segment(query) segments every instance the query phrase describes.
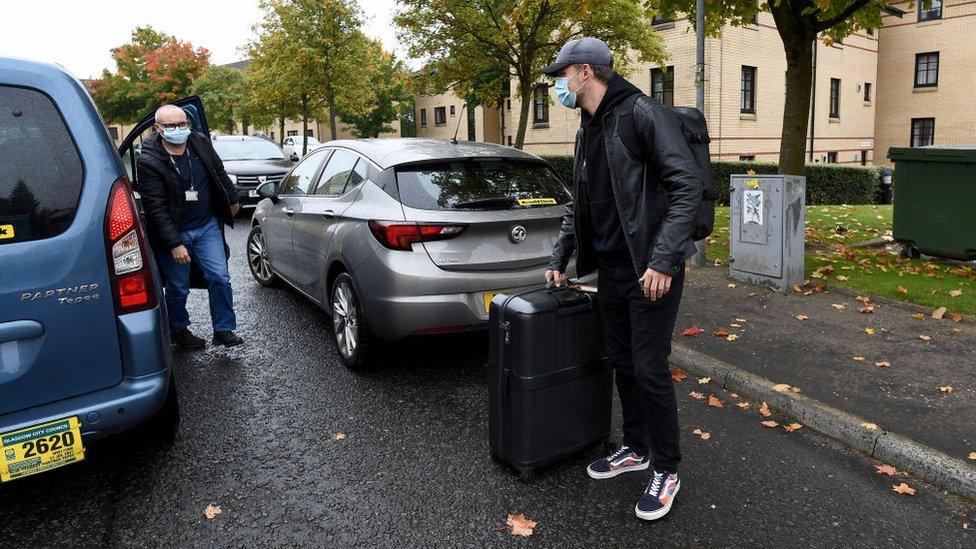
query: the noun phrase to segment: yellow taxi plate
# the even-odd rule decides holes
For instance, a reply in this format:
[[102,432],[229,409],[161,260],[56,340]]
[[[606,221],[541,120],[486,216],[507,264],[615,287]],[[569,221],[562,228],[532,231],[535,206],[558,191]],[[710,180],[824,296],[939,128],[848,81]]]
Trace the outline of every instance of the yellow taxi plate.
[[485,292],[484,296],[484,305],[486,313],[490,312],[490,307],[492,300],[498,292],[492,293]]
[[556,198],[529,198],[525,199],[518,199],[518,205],[521,206],[552,205],[556,205],[557,203]]
[[5,482],[57,468],[84,459],[84,451],[78,418],[71,417],[6,433],[0,435],[0,481]]

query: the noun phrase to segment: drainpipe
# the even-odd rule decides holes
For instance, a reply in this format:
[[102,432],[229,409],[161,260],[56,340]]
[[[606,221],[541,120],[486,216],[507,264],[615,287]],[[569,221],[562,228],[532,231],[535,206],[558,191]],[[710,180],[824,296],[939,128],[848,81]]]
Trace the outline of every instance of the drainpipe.
[[813,47],[813,53],[811,91],[811,96],[809,142],[810,142],[809,151],[809,160],[812,164],[814,160],[814,141],[815,131],[816,109],[816,90],[817,68],[818,41],[815,36]]

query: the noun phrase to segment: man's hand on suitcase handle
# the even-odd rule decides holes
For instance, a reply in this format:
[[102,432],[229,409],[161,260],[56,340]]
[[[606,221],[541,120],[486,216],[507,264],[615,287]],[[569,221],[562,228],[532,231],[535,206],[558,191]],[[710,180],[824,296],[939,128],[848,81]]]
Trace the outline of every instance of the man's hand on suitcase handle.
[[638,281],[642,286],[645,297],[653,301],[664,296],[670,289],[672,278],[670,275],[648,268],[642,277]]
[[547,283],[555,283],[555,286],[559,287],[568,281],[568,277],[563,273],[557,270],[553,269],[546,270],[545,277]]

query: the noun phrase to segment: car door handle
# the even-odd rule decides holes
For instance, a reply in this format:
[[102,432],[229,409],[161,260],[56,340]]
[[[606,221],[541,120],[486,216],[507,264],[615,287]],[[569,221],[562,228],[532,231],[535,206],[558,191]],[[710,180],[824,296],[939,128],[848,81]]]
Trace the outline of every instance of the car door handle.
[[328,220],[335,219],[336,215],[334,211],[332,210],[326,210],[326,211],[322,213],[322,217]]
[[282,212],[289,216],[292,216],[295,212],[295,210],[291,208],[286,207],[282,207]]

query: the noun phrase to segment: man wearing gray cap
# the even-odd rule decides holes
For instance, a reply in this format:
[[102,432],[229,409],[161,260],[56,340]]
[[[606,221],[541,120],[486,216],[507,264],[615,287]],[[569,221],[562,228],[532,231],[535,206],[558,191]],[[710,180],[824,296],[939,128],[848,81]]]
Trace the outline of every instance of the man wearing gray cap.
[[581,108],[581,126],[577,134],[574,153],[573,202],[568,204],[546,277],[560,285],[566,281],[565,270],[574,251],[578,276],[599,270],[599,304],[607,355],[614,372],[623,411],[624,443],[616,452],[589,465],[586,472],[594,479],[606,479],[622,473],[647,469],[653,459],[653,474],[635,509],[637,516],[650,521],[667,515],[681,484],[676,470],[680,457],[676,401],[668,363],[672,334],[684,282],[684,261],[697,251],[691,237],[704,186],[677,119],[670,111],[613,71],[613,58],[605,42],[587,37],[565,43],[554,62],[540,71],[556,78],[555,91],[558,100],[568,108]]

